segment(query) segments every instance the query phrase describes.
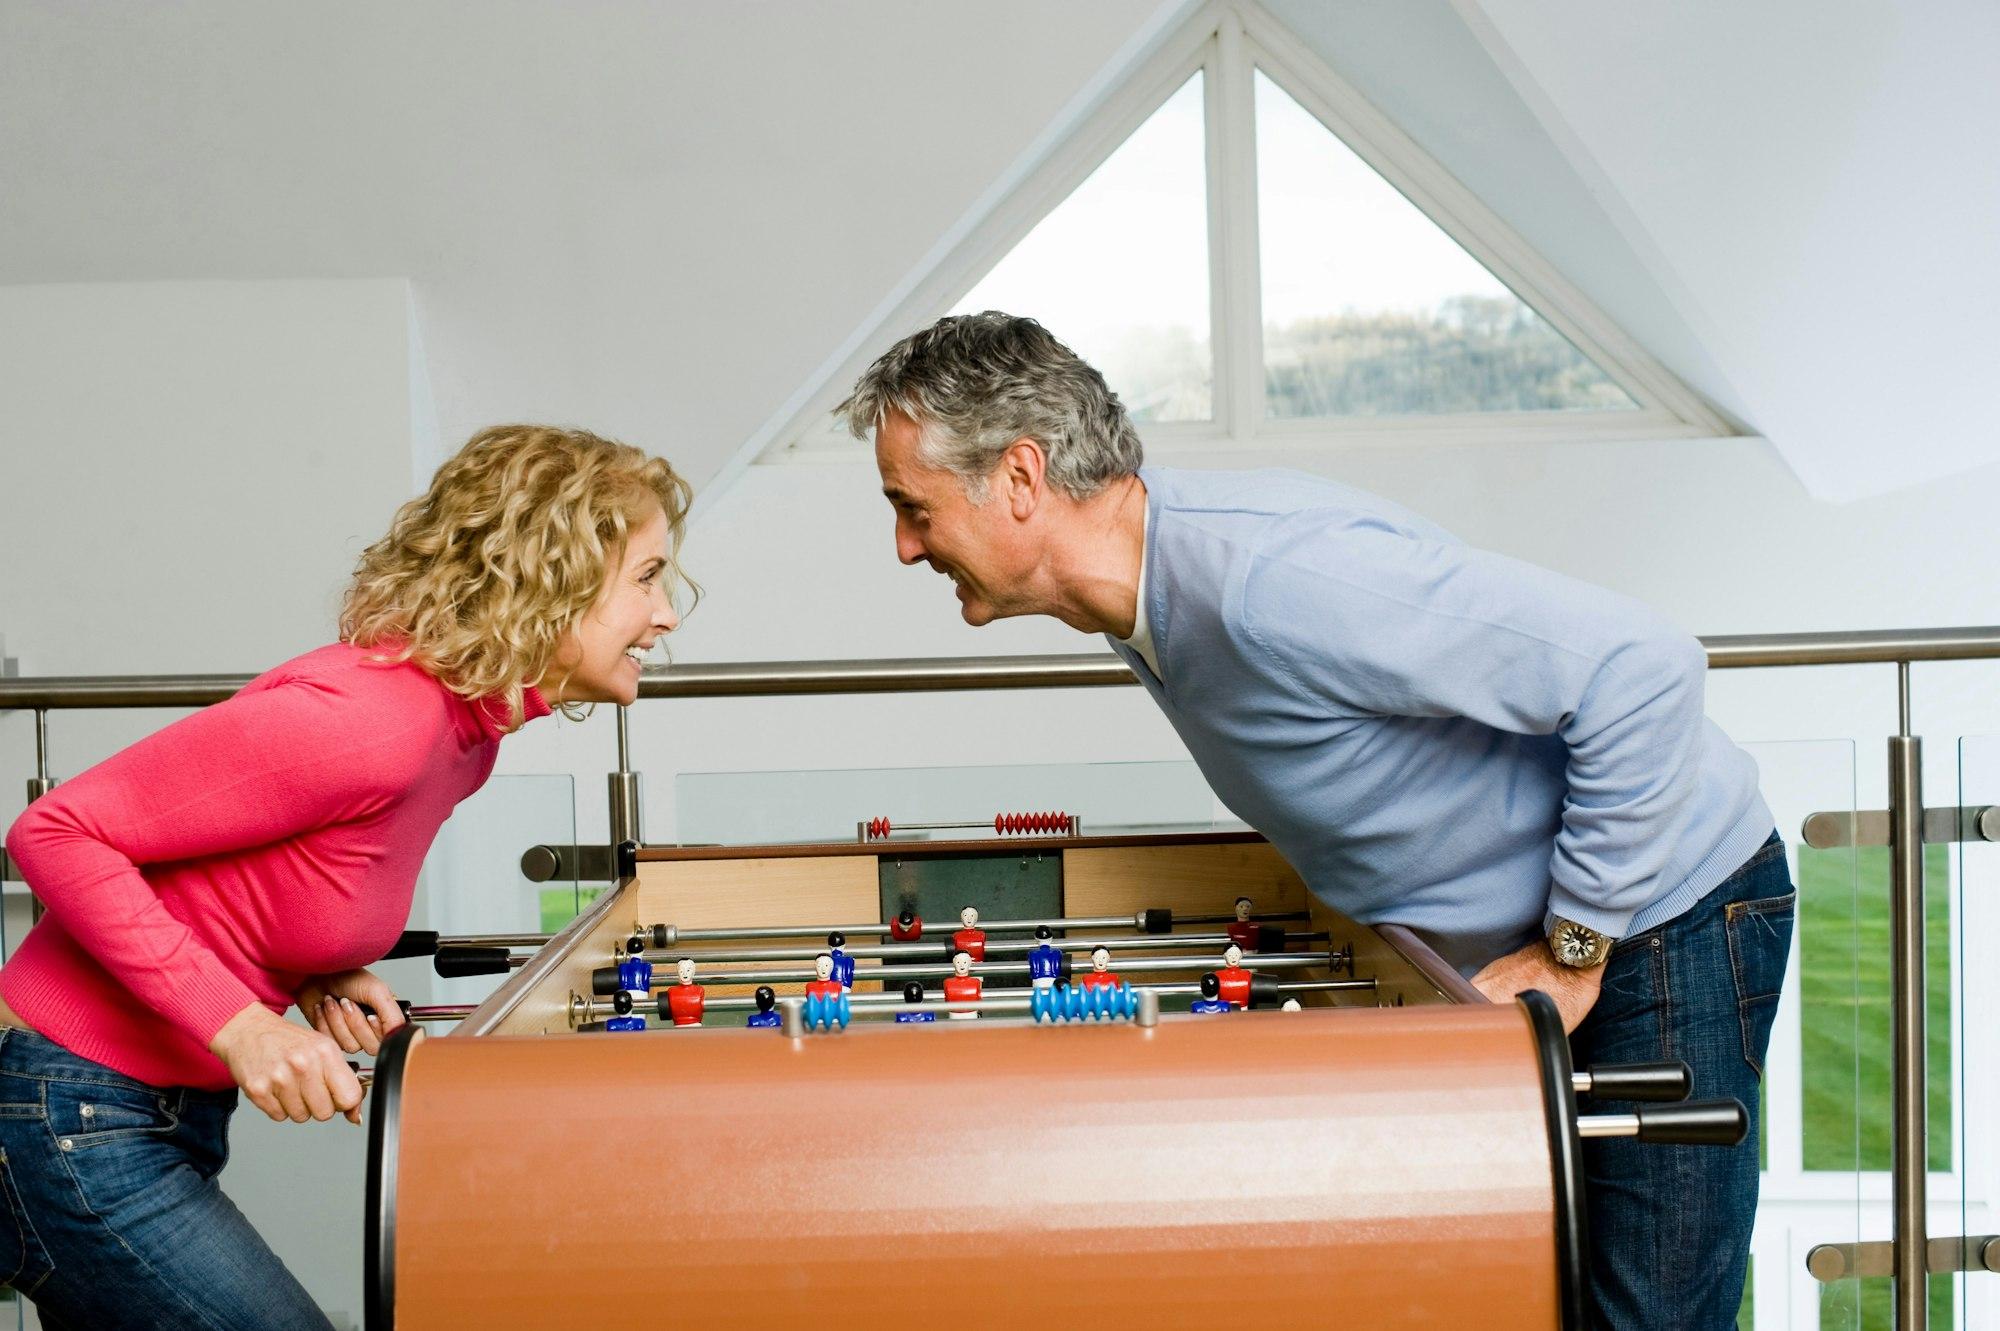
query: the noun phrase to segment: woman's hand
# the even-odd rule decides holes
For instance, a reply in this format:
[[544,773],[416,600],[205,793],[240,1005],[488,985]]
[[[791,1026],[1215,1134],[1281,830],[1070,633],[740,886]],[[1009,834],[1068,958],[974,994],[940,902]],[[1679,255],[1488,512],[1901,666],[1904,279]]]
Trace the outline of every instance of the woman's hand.
[[337,1110],[354,1123],[361,1123],[362,1087],[332,1038],[325,1034],[305,1029],[273,1013],[261,1003],[251,1003],[225,1023],[209,1045],[253,1103],[275,1121],[329,1120]]
[[313,1028],[329,1036],[347,1053],[378,1054],[384,1037],[405,1023],[400,1007],[390,986],[366,969],[357,969],[312,978],[295,996],[300,1009]]

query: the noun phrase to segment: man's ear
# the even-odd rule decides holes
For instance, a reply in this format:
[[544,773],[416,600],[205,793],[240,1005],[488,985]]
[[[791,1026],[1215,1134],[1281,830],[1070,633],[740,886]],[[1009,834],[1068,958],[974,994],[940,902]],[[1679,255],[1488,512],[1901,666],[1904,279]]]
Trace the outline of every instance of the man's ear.
[[1040,443],[1031,437],[1023,436],[1015,441],[1002,453],[998,468],[1000,478],[1005,485],[1011,516],[1024,520],[1033,515],[1044,497],[1046,476],[1046,459]]

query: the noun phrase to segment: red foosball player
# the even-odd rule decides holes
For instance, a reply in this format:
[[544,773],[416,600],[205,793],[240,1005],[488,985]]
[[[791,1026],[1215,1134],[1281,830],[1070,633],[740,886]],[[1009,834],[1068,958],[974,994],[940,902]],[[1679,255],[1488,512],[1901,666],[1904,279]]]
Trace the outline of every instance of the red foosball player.
[[963,927],[953,933],[952,942],[955,952],[963,952],[976,962],[983,962],[985,958],[986,933],[977,927],[980,914],[974,907],[968,906],[961,911],[960,918]]
[[692,958],[682,957],[677,964],[678,983],[668,988],[667,995],[669,1014],[675,1027],[696,1026],[702,1024],[705,1001],[705,988],[694,983],[696,964]]
[[889,933],[892,941],[909,942],[921,940],[923,925],[921,918],[910,909],[906,908],[899,913],[895,920],[891,922]]
[[[980,999],[983,987],[983,979],[971,975],[972,957],[968,952],[961,950],[953,956],[954,975],[946,979],[943,984],[944,996],[949,1001],[966,1001]],[[953,1010],[948,1015],[953,1019],[972,1019],[981,1015],[976,1011],[963,1011]],[[967,914],[974,913],[967,907]]]
[[1101,945],[1092,949],[1090,956],[1092,971],[1081,978],[1080,984],[1082,988],[1105,987],[1116,987],[1121,981],[1117,974],[1109,970],[1110,954],[1109,950]]
[[1260,926],[1251,920],[1253,905],[1251,898],[1239,896],[1234,903],[1235,920],[1227,926],[1226,933],[1235,945],[1246,952],[1255,950],[1259,938]]
[[1242,951],[1238,946],[1232,944],[1225,949],[1224,957],[1225,967],[1216,972],[1219,985],[1219,996],[1237,1009],[1246,1009],[1250,1004],[1253,973],[1241,967]]
[[833,959],[829,953],[820,953],[815,961],[816,980],[807,983],[805,993],[808,998],[816,996],[830,1000],[837,999],[844,991],[844,986],[838,981],[831,978],[834,967]]

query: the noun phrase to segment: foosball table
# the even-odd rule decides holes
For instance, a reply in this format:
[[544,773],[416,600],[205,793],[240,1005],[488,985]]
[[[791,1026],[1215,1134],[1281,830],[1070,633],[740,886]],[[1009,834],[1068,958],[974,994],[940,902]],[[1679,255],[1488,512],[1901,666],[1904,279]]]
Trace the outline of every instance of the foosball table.
[[370,1328],[599,1327],[638,1319],[713,1329],[817,1324],[1210,1328],[1220,1325],[1567,1329],[1584,1327],[1583,1136],[1633,1135],[1675,1142],[1738,1142],[1747,1127],[1741,1105],[1673,1103],[1584,1115],[1578,1095],[1600,1102],[1684,1100],[1688,1073],[1678,1064],[1573,1070],[1555,1006],[1539,995],[1490,1005],[1410,930],[1357,924],[1317,900],[1267,842],[1244,830],[1093,829],[1061,813],[999,816],[989,829],[863,821],[853,843],[619,849],[618,883],[552,939],[407,937],[403,952],[433,951],[440,974],[506,970],[510,978],[443,1037],[401,1027],[376,1062],[370,1111],[367,1277]]

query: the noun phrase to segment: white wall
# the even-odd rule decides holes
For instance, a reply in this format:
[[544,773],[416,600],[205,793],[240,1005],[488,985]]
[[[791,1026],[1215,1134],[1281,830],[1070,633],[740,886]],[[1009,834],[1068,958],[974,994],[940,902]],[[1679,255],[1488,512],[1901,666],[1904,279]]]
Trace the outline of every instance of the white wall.
[[[0,627],[24,674],[252,673],[332,639],[333,608],[354,560],[412,488],[413,385],[407,284],[387,281],[157,283],[0,288]],[[330,1312],[359,1324],[362,1133],[343,1123],[278,1128],[248,1108],[237,1119],[226,1188]],[[175,712],[57,713],[50,722],[53,771],[68,776],[179,714]],[[34,765],[31,717],[0,712],[0,826],[17,816]],[[6,897],[6,935],[17,940],[26,924],[25,900],[16,884]]]

